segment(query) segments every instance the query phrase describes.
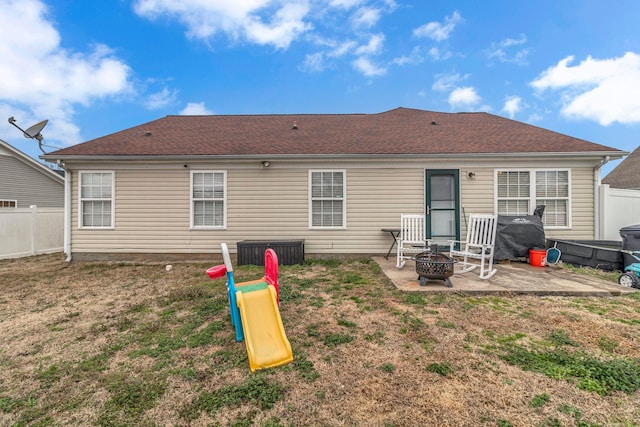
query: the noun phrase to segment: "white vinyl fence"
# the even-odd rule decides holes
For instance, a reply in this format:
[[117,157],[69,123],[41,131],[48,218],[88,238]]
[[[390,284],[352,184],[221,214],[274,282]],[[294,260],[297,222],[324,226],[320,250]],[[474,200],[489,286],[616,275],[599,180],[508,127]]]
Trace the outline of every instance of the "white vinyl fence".
[[58,252],[63,251],[64,227],[64,208],[39,208],[33,205],[29,208],[6,208],[0,209],[0,259],[15,258],[40,254]]
[[600,239],[605,240],[622,240],[618,231],[624,227],[630,225],[640,224],[640,190],[632,190],[612,188],[605,184],[600,186],[600,231]]

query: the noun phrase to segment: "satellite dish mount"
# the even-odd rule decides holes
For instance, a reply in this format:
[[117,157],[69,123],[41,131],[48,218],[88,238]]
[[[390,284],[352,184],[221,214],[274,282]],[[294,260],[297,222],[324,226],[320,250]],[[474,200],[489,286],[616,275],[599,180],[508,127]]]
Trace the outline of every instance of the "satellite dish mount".
[[38,141],[38,144],[41,151],[46,154],[42,147],[42,141],[44,137],[41,133],[42,129],[45,127],[49,120],[44,120],[30,127],[26,130],[24,130],[17,125],[14,117],[10,117],[8,120],[9,123],[19,129],[23,134],[24,138],[34,139]]

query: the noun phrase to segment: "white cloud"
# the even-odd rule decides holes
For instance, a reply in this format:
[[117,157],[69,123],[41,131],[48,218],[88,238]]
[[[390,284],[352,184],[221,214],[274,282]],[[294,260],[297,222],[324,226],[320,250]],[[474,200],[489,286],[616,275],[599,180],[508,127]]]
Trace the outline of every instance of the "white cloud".
[[459,83],[463,81],[469,77],[469,74],[463,76],[458,73],[453,74],[441,74],[435,75],[436,79],[433,85],[432,84],[432,89],[438,91],[448,91],[455,87]]
[[372,61],[365,57],[361,57],[356,59],[352,63],[355,69],[359,71],[367,77],[375,77],[385,75],[388,69],[381,67],[379,67],[371,62]]
[[312,54],[307,54],[303,63],[300,67],[301,71],[314,72],[320,72],[324,70],[327,66],[326,60],[325,58],[325,54],[321,52],[317,52]]
[[432,47],[428,52],[429,55],[433,60],[440,61],[448,59],[452,56],[452,53],[448,51],[442,51],[437,47]]
[[335,7],[340,7],[346,9],[350,9],[357,5],[358,5],[364,2],[364,0],[331,0],[330,2],[330,6]]
[[562,106],[562,114],[568,117],[591,120],[595,121],[602,125],[607,126],[614,122],[625,123],[640,123],[640,54],[628,51],[624,56],[608,59],[595,59],[589,56],[577,65],[569,66],[575,60],[573,56],[566,57],[553,66],[542,72],[531,84],[535,88],[541,91],[548,90],[560,91]]
[[[329,0],[329,7],[340,8],[347,10],[351,9],[357,6],[368,3],[368,0]],[[397,7],[395,0],[382,0],[376,3],[380,5],[377,9],[385,9],[392,10]]]
[[376,34],[371,36],[367,44],[361,46],[356,49],[355,53],[358,55],[373,55],[378,54],[381,52],[385,39],[384,34]]
[[22,124],[48,119],[49,123],[46,129],[46,137],[55,145],[69,145],[81,142],[80,131],[74,121],[74,112],[77,105],[86,106],[98,99],[132,93],[130,78],[131,69],[106,46],[98,44],[89,48],[89,52],[74,52],[62,47],[60,34],[49,20],[47,7],[39,0],[0,0],[0,56],[2,63],[0,70],[0,102],[7,110],[26,111],[31,117],[15,117]]
[[379,20],[381,16],[381,10],[376,8],[368,7],[360,7],[355,13],[352,18],[352,20],[354,27],[358,28],[362,27],[369,28],[374,26]]
[[424,59],[421,54],[420,48],[417,46],[412,49],[411,55],[407,56],[401,56],[393,59],[391,64],[399,65],[416,64],[420,63],[424,61]]
[[347,41],[338,45],[333,49],[328,52],[328,56],[333,57],[340,57],[346,54],[357,46],[357,43],[353,41]]
[[463,22],[461,15],[455,10],[451,17],[445,17],[444,23],[437,22],[433,21],[426,24],[413,30],[414,36],[421,37],[427,37],[439,42],[448,39],[451,33],[455,28],[458,23]]
[[469,109],[474,107],[481,102],[481,98],[473,87],[461,87],[453,90],[450,94],[448,98],[449,105],[453,108],[465,108]]
[[528,123],[532,123],[539,122],[543,120],[543,116],[537,113],[534,113],[530,115],[527,121]]
[[134,0],[133,9],[139,16],[151,20],[162,18],[176,21],[185,27],[187,36],[211,44],[215,37],[224,36],[232,41],[263,45],[285,50],[297,40],[315,45],[319,51],[307,53],[298,69],[309,72],[320,72],[335,65],[338,58],[350,56],[347,60],[359,71],[368,77],[385,74],[388,64],[416,62],[418,58],[413,55],[387,61],[386,67],[374,66],[371,57],[382,53],[386,35],[369,31],[378,24],[383,15],[393,12],[397,6],[394,0],[233,0]]
[[207,41],[220,32],[235,40],[244,40],[262,45],[271,45],[277,48],[286,49],[297,37],[314,27],[305,20],[310,10],[309,0],[298,0],[274,2],[270,0],[211,0],[207,1],[197,0],[135,0],[134,9],[138,15],[153,20],[160,16],[169,16],[177,19],[187,27],[187,36]]
[[160,109],[166,107],[175,103],[177,99],[177,91],[169,89],[165,87],[160,91],[149,95],[145,102],[145,107],[151,110]]
[[502,112],[503,111],[509,115],[509,117],[513,119],[516,113],[520,112],[522,108],[522,99],[517,96],[506,97]]
[[384,75],[387,73],[387,67],[382,67],[374,64],[370,57],[374,55],[378,55],[382,50],[385,38],[383,34],[376,34],[371,36],[367,44],[366,45],[362,45],[355,49],[355,53],[358,57],[354,60],[352,62],[353,67],[367,77],[376,77]]
[[348,41],[338,44],[334,42],[323,41],[323,44],[327,45],[331,49],[324,52],[317,52],[305,55],[305,58],[299,69],[308,72],[321,72],[328,68],[332,65],[332,60],[343,57],[353,50],[357,45],[357,43],[353,41]]
[[505,39],[498,43],[492,43],[491,47],[486,53],[488,58],[497,58],[499,61],[507,63],[514,63],[518,65],[527,65],[528,49],[519,49],[514,53],[510,53],[512,46],[520,46],[526,44],[527,40],[526,35],[522,34],[516,39],[509,38]]
[[179,115],[211,115],[215,113],[213,112],[206,107],[204,102],[197,103],[188,103],[184,109],[180,111]]

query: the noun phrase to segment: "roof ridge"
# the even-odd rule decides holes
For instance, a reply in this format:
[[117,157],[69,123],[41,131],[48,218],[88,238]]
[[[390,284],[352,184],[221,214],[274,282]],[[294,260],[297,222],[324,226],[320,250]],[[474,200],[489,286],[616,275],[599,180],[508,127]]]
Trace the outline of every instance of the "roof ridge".
[[199,115],[184,115],[178,114],[165,116],[166,118],[173,117],[225,117],[229,118],[236,117],[275,117],[298,116],[358,116],[378,114],[380,113],[269,113],[267,114],[263,113],[261,114],[221,114]]

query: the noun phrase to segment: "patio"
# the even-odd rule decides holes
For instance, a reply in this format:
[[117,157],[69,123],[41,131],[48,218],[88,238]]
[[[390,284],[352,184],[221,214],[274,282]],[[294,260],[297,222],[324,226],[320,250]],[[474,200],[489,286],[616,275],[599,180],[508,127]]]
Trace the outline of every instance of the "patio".
[[476,270],[462,274],[455,273],[450,279],[453,287],[449,289],[443,280],[433,280],[427,281],[426,286],[420,286],[414,262],[408,260],[403,269],[396,269],[396,259],[392,255],[389,259],[379,256],[373,258],[385,274],[399,290],[408,292],[451,293],[478,294],[482,295],[511,293],[516,294],[527,294],[545,296],[615,296],[639,291],[636,289],[623,287],[615,283],[605,281],[598,278],[570,272],[558,266],[535,267],[523,262],[515,262],[495,264],[497,272],[494,276],[487,280],[480,279]]

